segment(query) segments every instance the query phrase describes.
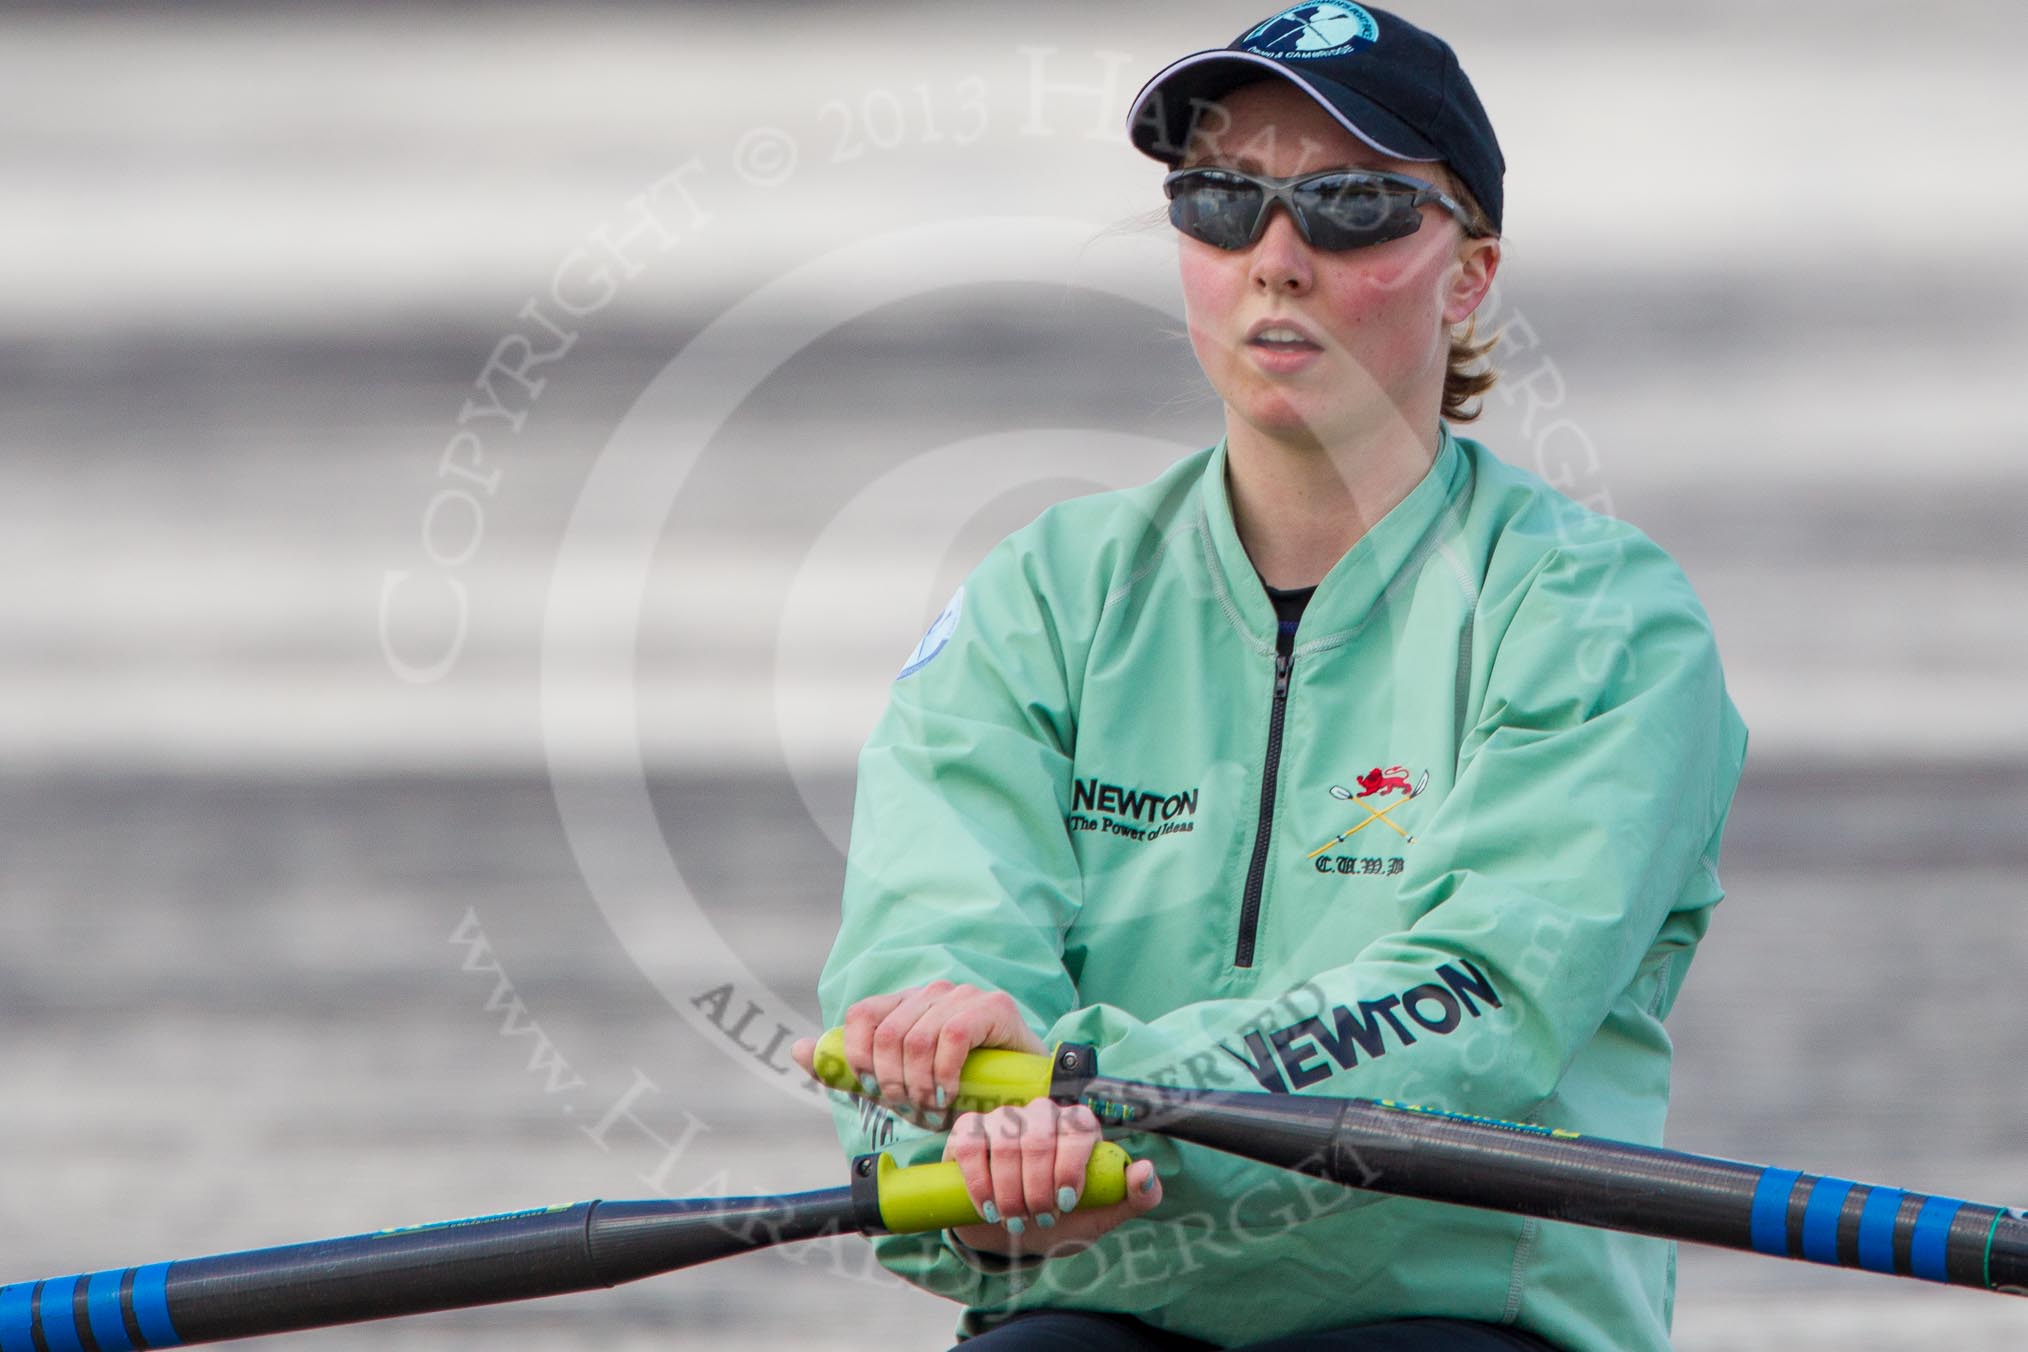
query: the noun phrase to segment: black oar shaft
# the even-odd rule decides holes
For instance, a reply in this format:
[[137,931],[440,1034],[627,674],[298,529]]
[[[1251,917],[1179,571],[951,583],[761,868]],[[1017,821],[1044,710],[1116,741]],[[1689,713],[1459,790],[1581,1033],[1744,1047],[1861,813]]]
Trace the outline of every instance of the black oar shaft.
[[600,1288],[770,1245],[862,1228],[861,1207],[848,1187],[785,1196],[684,1201],[595,1202],[0,1286],[0,1351],[123,1352],[246,1337]]
[[[843,1233],[923,1232],[977,1222],[980,1218],[958,1165],[947,1162],[901,1168],[883,1154],[855,1159],[849,1187],[774,1196],[718,1199],[588,1202],[292,1245],[0,1286],[0,1352],[130,1352],[531,1298],[609,1286],[771,1245]],[[1101,1142],[1092,1155],[1076,1207],[1086,1209],[1115,1204],[1125,1196],[1127,1155],[1116,1145]]]
[[1481,1118],[1365,1100],[1173,1089],[1093,1077],[1074,1087],[1101,1118],[1371,1191],[1509,1212],[2015,1294],[2028,1294],[2028,1216],[2017,1210]]
[[[1564,1221],[2028,1296],[2028,1212],[1487,1119],[1371,1100],[1174,1088],[1099,1077],[1094,1047],[1064,1042],[1045,1057],[995,1048],[972,1051],[961,1072],[958,1101],[982,1111],[1046,1096],[1060,1103],[1086,1103],[1110,1124],[1146,1130],[1371,1191]],[[860,1093],[859,1078],[845,1056],[844,1029],[832,1028],[817,1043],[813,1060],[819,1078],[848,1095]]]

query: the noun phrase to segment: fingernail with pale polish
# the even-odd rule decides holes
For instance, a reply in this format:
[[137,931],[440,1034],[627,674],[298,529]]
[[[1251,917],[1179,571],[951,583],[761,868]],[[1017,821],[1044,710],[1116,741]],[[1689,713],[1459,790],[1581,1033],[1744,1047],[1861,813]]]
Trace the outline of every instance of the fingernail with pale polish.
[[1059,1210],[1067,1212],[1071,1211],[1076,1207],[1077,1195],[1073,1188],[1067,1185],[1059,1188],[1056,1197]]
[[989,1224],[998,1224],[1002,1216],[996,1203],[988,1200],[980,1210],[981,1218]]
[[1011,1236],[1019,1236],[1025,1230],[1025,1222],[1019,1217],[1010,1217],[1005,1222],[1006,1231]]
[[1055,1218],[1053,1213],[1045,1212],[1035,1216],[1035,1222],[1039,1228],[1046,1229],[1053,1228],[1055,1224]]
[[1141,1191],[1145,1193],[1150,1192],[1154,1189],[1157,1175],[1152,1169],[1146,1177],[1141,1185]]
[[861,1074],[860,1083],[866,1096],[878,1098],[879,1094],[879,1083],[872,1073]]
[[934,1094],[934,1104],[937,1109],[942,1110],[948,1106],[948,1095],[944,1087],[938,1085]]

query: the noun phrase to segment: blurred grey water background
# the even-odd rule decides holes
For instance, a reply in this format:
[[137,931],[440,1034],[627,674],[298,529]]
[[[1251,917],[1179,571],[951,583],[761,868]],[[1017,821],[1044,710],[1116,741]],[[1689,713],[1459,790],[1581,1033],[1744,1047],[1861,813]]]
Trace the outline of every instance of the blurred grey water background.
[[[263,9],[12,9],[0,29],[0,877],[0,1278],[39,1275],[583,1197],[829,1186],[839,1175],[826,1120],[703,1019],[694,1000],[720,988],[757,1052],[777,1019],[804,1020],[831,926],[854,747],[921,624],[984,545],[1060,495],[1127,482],[1217,434],[1165,286],[1163,231],[1141,225],[1159,173],[1119,143],[1125,99],[1162,62],[1259,16],[1209,4],[969,11],[892,4],[837,7]],[[1507,380],[1475,436],[1646,528],[1680,557],[1709,604],[1756,744],[1727,850],[1728,900],[1679,1011],[1675,1144],[1990,1200],[2028,1200],[2019,986],[2028,771],[2024,436],[2011,413],[2025,341],[2016,51],[2028,25],[2006,4],[1617,7],[1591,1],[1507,10],[1434,2],[1412,13],[1454,38],[1499,124],[1510,162]],[[303,1346],[938,1346],[951,1312],[866,1271],[862,1245],[744,1258],[609,1294],[305,1336]],[[2015,1345],[2028,1321],[2011,1301],[1686,1250],[1677,1323],[1683,1349]]]

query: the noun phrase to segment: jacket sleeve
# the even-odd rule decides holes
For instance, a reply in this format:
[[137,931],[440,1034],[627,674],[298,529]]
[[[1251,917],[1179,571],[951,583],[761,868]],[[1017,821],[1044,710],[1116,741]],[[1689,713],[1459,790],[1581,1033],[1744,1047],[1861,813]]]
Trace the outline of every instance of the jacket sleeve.
[[[1042,1032],[1070,1012],[1076,993],[1063,963],[1063,937],[1081,903],[1079,872],[1065,827],[1075,731],[1063,639],[1030,571],[1036,563],[1009,541],[991,553],[954,597],[955,622],[940,650],[933,631],[892,688],[889,705],[861,754],[838,938],[819,982],[820,1003],[827,1027],[841,1023],[845,1008],[860,998],[943,978],[1006,993],[1016,1001],[1030,1027]],[[982,1272],[933,1236],[884,1236],[874,1242],[881,1263],[919,1285],[970,1305],[992,1304],[1002,1295],[986,1288],[1008,1279]],[[903,1165],[939,1159],[943,1140],[884,1113],[839,1103],[833,1115],[848,1153],[887,1149]]]
[[[1402,881],[1406,927],[1377,938],[1347,964],[1318,972],[1301,992],[1193,1002],[1146,1021],[1105,1005],[1072,1010],[1052,1024],[1047,1039],[1096,1042],[1105,1074],[1134,1079],[1204,1083],[1203,1066],[1221,1066],[1231,1088],[1288,1087],[1330,1095],[1408,1101],[1505,1119],[1528,1120],[1640,976],[1644,1012],[1659,1015],[1681,977],[1677,956],[1695,943],[1719,894],[1714,852],[1744,755],[1745,732],[1726,695],[1707,618],[1672,560],[1634,531],[1615,532],[1609,540],[1551,548],[1504,599],[1482,602],[1474,637],[1483,658],[1459,748],[1456,781],[1410,849]],[[1443,981],[1442,968],[1498,993],[1445,1036],[1419,1035],[1398,996]],[[1387,1054],[1359,1056],[1354,1034],[1388,1038]],[[1420,1012],[1448,1013],[1433,994]],[[1327,1044],[1349,1053],[1349,1063],[1326,1054]],[[1386,1017],[1408,1036],[1375,1028]]]

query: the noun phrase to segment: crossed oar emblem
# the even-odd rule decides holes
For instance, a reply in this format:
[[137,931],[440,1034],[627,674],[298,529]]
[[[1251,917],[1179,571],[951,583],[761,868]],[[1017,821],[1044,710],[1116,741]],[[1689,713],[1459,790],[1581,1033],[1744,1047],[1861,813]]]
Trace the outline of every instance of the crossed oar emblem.
[[1367,818],[1346,830],[1329,842],[1310,853],[1306,858],[1314,858],[1335,847],[1375,822],[1381,822],[1404,838],[1407,843],[1414,844],[1416,838],[1387,817],[1396,808],[1418,796],[1425,790],[1430,777],[1430,771],[1426,768],[1406,796],[1378,810],[1343,786],[1331,785],[1330,792],[1334,798],[1355,803],[1368,813]]

